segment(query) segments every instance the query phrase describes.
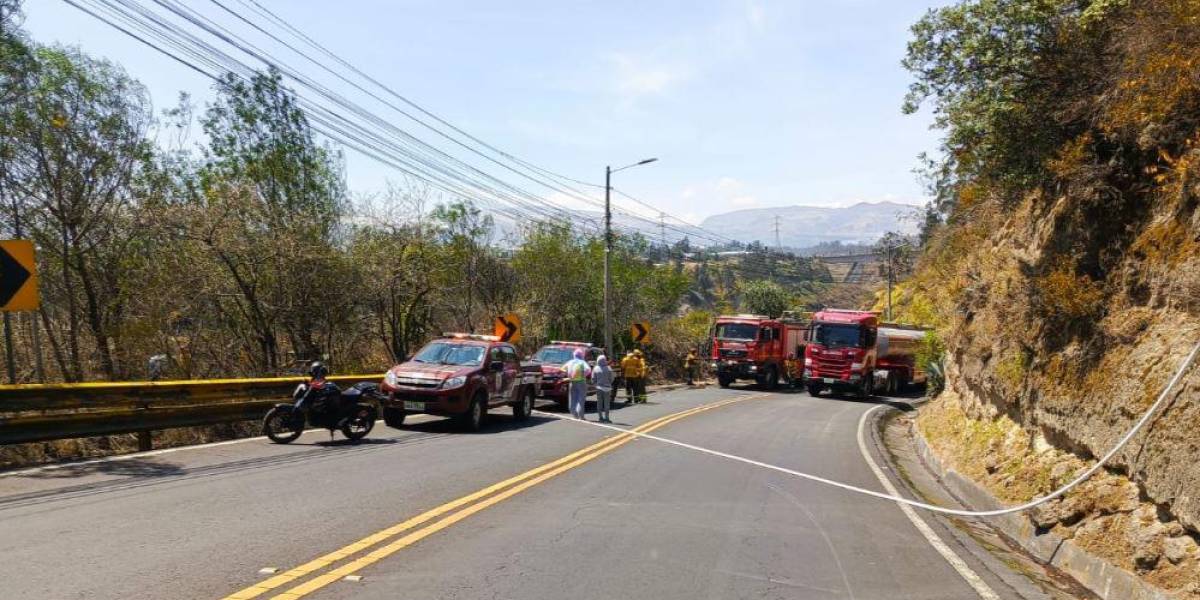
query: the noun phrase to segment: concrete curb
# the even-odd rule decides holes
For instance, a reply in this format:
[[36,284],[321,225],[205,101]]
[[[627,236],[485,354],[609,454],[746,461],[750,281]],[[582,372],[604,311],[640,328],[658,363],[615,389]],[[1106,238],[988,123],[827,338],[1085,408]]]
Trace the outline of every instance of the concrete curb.
[[[1082,549],[1071,540],[1050,532],[1038,534],[1033,521],[1026,514],[1009,514],[985,519],[987,523],[1018,543],[1030,554],[1072,576],[1081,584],[1105,600],[1170,600],[1173,596],[1144,582],[1135,575],[1101,558],[1094,556]],[[921,460],[943,486],[967,508],[977,510],[994,510],[1005,508],[990,492],[972,480],[943,465],[914,425],[909,432]]]

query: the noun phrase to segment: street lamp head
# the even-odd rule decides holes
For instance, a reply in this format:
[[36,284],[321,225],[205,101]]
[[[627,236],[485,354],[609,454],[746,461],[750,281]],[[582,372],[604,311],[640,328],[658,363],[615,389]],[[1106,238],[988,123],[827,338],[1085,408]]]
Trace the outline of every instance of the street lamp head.
[[649,164],[658,160],[657,158],[649,158],[641,161],[636,164],[641,165]]

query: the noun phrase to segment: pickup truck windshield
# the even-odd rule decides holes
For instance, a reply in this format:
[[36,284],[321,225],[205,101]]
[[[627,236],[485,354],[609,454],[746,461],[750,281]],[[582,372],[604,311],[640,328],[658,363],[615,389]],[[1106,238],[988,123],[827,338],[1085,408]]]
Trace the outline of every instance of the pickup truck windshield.
[[573,349],[567,348],[544,347],[532,356],[532,360],[540,363],[551,364],[563,364],[570,360],[573,356]]
[[859,325],[837,324],[817,324],[814,328],[813,338],[815,342],[827,348],[848,347],[859,347],[861,338]]
[[756,339],[758,328],[756,325],[745,323],[719,323],[716,327],[715,337],[718,339],[737,340],[743,340],[747,341]]
[[414,356],[413,360],[417,362],[459,366],[481,366],[485,348],[481,346],[460,344],[444,342],[432,342],[426,346]]

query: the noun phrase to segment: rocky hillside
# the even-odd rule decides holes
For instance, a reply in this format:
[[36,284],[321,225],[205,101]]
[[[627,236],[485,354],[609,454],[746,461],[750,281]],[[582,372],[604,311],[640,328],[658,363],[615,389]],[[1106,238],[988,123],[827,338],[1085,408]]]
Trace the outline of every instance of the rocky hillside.
[[701,227],[747,243],[757,241],[769,246],[775,245],[774,219],[779,216],[780,243],[785,247],[802,248],[826,242],[872,243],[889,231],[911,234],[917,232],[919,208],[913,206],[888,202],[869,203],[865,202],[842,208],[834,208],[809,206],[788,206],[739,210],[710,216],[701,223]]

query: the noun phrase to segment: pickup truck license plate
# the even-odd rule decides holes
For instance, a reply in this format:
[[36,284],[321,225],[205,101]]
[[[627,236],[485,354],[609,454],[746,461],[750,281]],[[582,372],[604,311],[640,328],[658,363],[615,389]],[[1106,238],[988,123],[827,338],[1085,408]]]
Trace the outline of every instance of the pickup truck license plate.
[[405,410],[416,411],[423,411],[425,407],[424,403],[412,401],[404,401],[404,406]]
[[822,381],[827,384],[831,384],[836,382],[837,380],[833,378],[823,378]]

